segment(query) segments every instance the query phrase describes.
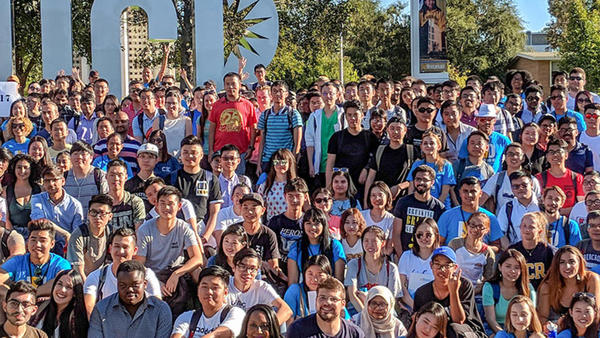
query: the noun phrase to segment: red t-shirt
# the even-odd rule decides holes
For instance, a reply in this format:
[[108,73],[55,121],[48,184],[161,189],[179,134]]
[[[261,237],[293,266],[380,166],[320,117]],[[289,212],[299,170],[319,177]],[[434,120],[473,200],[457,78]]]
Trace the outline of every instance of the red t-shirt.
[[246,152],[249,145],[251,128],[254,128],[257,122],[257,116],[256,111],[253,105],[249,100],[242,98],[235,102],[229,101],[224,97],[215,102],[208,118],[210,122],[216,125],[213,149],[215,151],[220,150],[225,144],[232,144],[238,147],[241,153]]
[[573,184],[572,173],[571,169],[567,169],[565,174],[561,177],[555,177],[547,170],[547,182],[545,186],[544,185],[541,173],[537,174],[536,176],[542,188],[553,186],[557,186],[561,188],[567,196],[564,205],[563,203],[563,208],[568,208],[573,206],[577,203],[576,194],[577,192],[577,196],[584,196],[583,187],[583,176],[575,172],[577,185],[577,189],[576,190]]

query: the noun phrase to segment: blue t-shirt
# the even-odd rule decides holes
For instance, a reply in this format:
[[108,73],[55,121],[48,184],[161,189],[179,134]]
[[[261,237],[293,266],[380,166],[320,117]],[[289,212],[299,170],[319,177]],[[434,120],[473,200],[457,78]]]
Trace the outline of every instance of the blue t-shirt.
[[[286,291],[284,296],[284,300],[293,312],[292,319],[298,316],[302,317],[302,315],[307,316],[314,313],[309,310],[309,303],[306,292],[303,291],[303,285],[298,283],[290,286]],[[344,319],[349,319],[351,318],[346,308],[344,308],[345,315]],[[304,309],[302,310],[300,309],[303,304]],[[302,297],[302,302],[300,301],[300,297]]]
[[[263,159],[260,161],[265,162],[269,160],[274,152],[282,148],[288,149],[292,151],[294,146],[293,129],[297,127],[302,127],[302,118],[299,112],[295,109],[291,111],[291,107],[286,106],[278,112],[275,112],[272,107],[266,110],[260,115],[256,128],[264,132],[266,130],[263,153],[258,155]],[[265,117],[268,113],[268,118]]]
[[[571,329],[567,329],[562,331],[557,335],[557,338],[567,338],[578,337],[578,338],[581,336],[575,336],[571,331]],[[600,333],[599,331],[598,336],[600,338]],[[582,335],[581,337],[583,337]]]
[[585,131],[587,127],[586,126],[584,118],[582,114],[573,110],[568,109],[563,115],[557,115],[555,110],[554,112],[554,110],[550,112],[550,115],[554,116],[557,122],[559,122],[561,118],[568,116],[569,117],[574,117],[576,121],[579,132],[581,133]]
[[[173,172],[177,171],[182,168],[182,166],[177,159],[177,158],[171,156],[166,162],[159,162],[155,165],[154,172],[155,175],[164,179],[165,178],[172,172]],[[167,184],[171,184],[169,183],[167,182]]]
[[584,145],[579,142],[577,142],[574,149],[568,153],[568,157],[565,164],[566,167],[575,172],[584,175],[586,167],[594,167],[593,158],[593,153],[587,145]]
[[[104,171],[105,172],[107,172],[107,166],[110,161],[111,161],[108,156],[109,155],[103,155],[98,157],[92,162],[92,166],[96,167]],[[121,157],[118,158],[121,160],[126,164],[127,168],[127,173],[128,177],[126,178],[130,179],[134,176],[133,172],[129,164],[126,160]]]
[[[453,168],[450,162],[446,161],[444,163],[442,170],[438,170],[438,166],[434,163],[427,162],[424,160],[418,160],[414,162],[409,173],[407,177],[407,181],[412,182],[413,180],[413,171],[419,166],[425,164],[430,167],[436,171],[436,176],[435,181],[431,189],[431,195],[434,197],[439,199],[442,191],[442,187],[445,185],[456,185],[456,181]],[[450,193],[447,197],[443,202],[446,208],[447,209],[451,209]]]
[[[331,239],[331,245],[333,261],[329,263],[331,263],[332,270],[334,269],[335,263],[340,259],[346,262],[346,257],[341,242],[335,239]],[[300,245],[300,241],[295,241],[291,246],[289,251],[287,257],[297,262],[298,270],[299,268],[300,275],[302,275],[302,267],[303,263],[302,256],[302,251]],[[308,251],[311,257],[312,256],[323,253],[320,248],[320,244],[312,245],[312,244],[308,246]]]
[[[441,243],[441,245],[446,245],[453,239],[459,237],[464,237],[466,234],[466,223],[472,213],[462,210],[462,206],[457,206],[443,213],[438,220],[438,224],[440,236],[444,237],[446,241],[445,243]],[[489,244],[489,243],[497,240],[504,236],[497,219],[496,216],[484,208],[480,207],[478,211],[485,213],[491,220],[490,231],[484,238],[484,242]]]
[[[548,225],[548,243],[554,247],[559,248],[567,244],[563,227],[563,223],[564,217],[560,216],[559,219]],[[582,240],[582,237],[580,229],[577,223],[573,220],[569,219],[568,224],[569,222],[568,228],[570,228],[569,245],[575,246],[578,242]]]
[[15,282],[22,280],[32,283],[31,276],[38,277],[42,277],[42,283],[37,285],[41,285],[54,278],[61,270],[70,270],[72,267],[70,263],[65,259],[53,253],[50,253],[50,258],[48,262],[41,267],[41,275],[35,276],[36,267],[30,262],[30,253],[25,253],[27,254],[12,257],[3,264],[1,268],[8,273],[11,280]]
[[24,143],[18,143],[14,140],[16,139],[11,139],[5,142],[2,146],[4,148],[8,149],[13,155],[22,154],[28,154],[28,149],[30,141],[30,139],[26,138]]
[[[502,167],[502,160],[504,152],[506,148],[511,142],[508,137],[497,132],[493,132],[489,137],[489,148],[487,156],[485,160],[493,168],[495,172],[499,172]],[[467,143],[465,139],[465,142],[463,142],[459,152],[459,158],[468,158]]]
[[[351,199],[346,199],[342,200],[333,200],[332,208],[330,213],[335,216],[341,216],[344,211],[350,208],[352,208],[352,204],[350,200]],[[355,208],[359,209],[357,210],[362,210],[362,208],[360,203],[357,199],[355,200],[356,204]]]

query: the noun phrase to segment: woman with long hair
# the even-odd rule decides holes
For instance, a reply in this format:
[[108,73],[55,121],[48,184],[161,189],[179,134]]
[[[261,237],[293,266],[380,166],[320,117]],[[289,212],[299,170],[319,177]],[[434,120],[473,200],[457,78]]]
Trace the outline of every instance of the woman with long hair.
[[579,113],[583,115],[585,111],[584,107],[586,105],[594,102],[593,99],[592,93],[586,90],[583,90],[578,92],[575,97],[575,104],[574,111]]
[[366,224],[371,225],[375,225],[381,228],[386,235],[386,241],[385,254],[390,255],[393,250],[391,237],[393,228],[394,215],[390,211],[392,208],[393,199],[391,191],[387,185],[382,181],[375,181],[368,189],[366,201],[365,205],[369,208],[361,212]]
[[207,266],[218,265],[224,268],[233,276],[233,269],[234,265],[233,261],[234,255],[248,245],[248,237],[246,232],[241,224],[235,224],[229,226],[222,234],[217,253],[208,259]]
[[331,191],[326,188],[322,187],[316,189],[312,194],[312,205],[316,208],[321,210],[325,212],[328,217],[329,231],[331,237],[338,240],[341,240],[340,228],[341,218],[339,215],[333,215],[331,212],[333,204],[333,195]]
[[403,291],[402,302],[411,309],[414,305],[414,295],[418,287],[431,281],[434,279],[430,264],[433,251],[440,246],[439,237],[439,230],[436,221],[432,218],[425,218],[419,224],[415,226],[413,236],[411,243],[411,249],[403,252],[398,262],[399,274]]
[[[459,205],[455,196],[451,194],[451,187],[457,184],[452,164],[439,154],[442,148],[442,142],[439,136],[434,131],[427,131],[423,134],[420,148],[424,159],[415,161],[412,165],[411,170],[407,177],[407,181],[412,182],[413,178],[412,174],[413,170],[419,166],[424,164],[432,168],[436,173],[435,181],[431,189],[431,195],[444,203],[447,209],[450,209],[452,205]],[[409,188],[409,193],[414,192],[414,186],[412,183]]]
[[162,130],[153,130],[148,138],[149,142],[157,146],[159,150],[159,160],[154,169],[154,174],[162,178],[164,178],[172,172],[180,169],[181,165],[177,159],[168,152],[167,142],[165,134]]
[[51,298],[42,304],[35,315],[30,324],[43,330],[49,337],[62,338],[77,338],[87,336],[89,324],[84,302],[83,287],[84,282],[80,274],[75,270],[63,270],[57,274],[52,285]]
[[398,272],[398,267],[386,257],[383,251],[385,244],[385,233],[378,226],[370,226],[363,231],[362,238],[362,245],[364,252],[360,257],[350,260],[347,267],[346,277],[344,283],[347,288],[350,301],[354,309],[358,312],[362,311],[365,305],[368,290],[374,286],[378,285],[382,285],[388,288],[392,293],[395,299],[401,295],[402,289]]
[[536,295],[535,290],[529,282],[528,269],[525,259],[521,253],[514,249],[509,249],[502,253],[497,261],[494,276],[484,284],[482,294],[482,302],[484,309],[485,318],[490,329],[494,332],[499,332],[505,327],[506,317],[509,302],[513,297],[521,295],[531,299],[534,304],[536,300]]
[[343,281],[344,277],[344,270],[346,263],[346,257],[342,245],[338,240],[330,238],[329,234],[326,214],[322,210],[315,208],[310,208],[304,215],[302,219],[302,226],[303,232],[300,240],[296,241],[292,244],[288,253],[288,286],[299,282],[302,271],[302,268],[310,257],[315,255],[322,254],[328,258],[333,270],[333,274],[338,280]]
[[438,303],[432,301],[424,305],[414,314],[414,318],[406,336],[406,338],[446,338],[446,329],[448,321],[448,316],[445,309]]
[[521,130],[520,141],[521,139],[521,147],[523,151],[525,163],[522,164],[527,167],[532,175],[536,175],[546,169],[544,168],[545,158],[545,151],[540,146],[540,141],[542,137],[541,132],[541,127],[533,121],[532,123],[525,124]]
[[30,155],[18,154],[9,162],[7,173],[10,183],[3,192],[3,196],[6,200],[7,206],[6,225],[8,229],[14,229],[22,235],[26,240],[28,237],[27,225],[31,219],[31,205],[30,201],[32,195],[41,193],[42,188],[39,182],[41,178],[41,170],[36,162]]
[[265,201],[266,211],[266,220],[269,221],[274,216],[285,212],[287,205],[284,194],[284,187],[289,180],[297,177],[296,171],[297,167],[294,155],[287,149],[278,149],[271,157],[269,164],[269,169],[266,180],[263,184],[259,185],[257,192],[262,195]]
[[572,295],[578,292],[587,292],[593,294],[596,298],[600,297],[600,277],[596,274],[586,269],[586,262],[580,251],[577,248],[567,245],[560,248],[555,254],[549,269],[538,290],[539,294],[537,307],[539,316],[544,326],[549,322],[557,322],[561,315],[566,315],[569,311]]
[[202,100],[201,116],[198,119],[197,132],[197,136],[202,140],[203,144],[203,148],[204,154],[209,154],[208,147],[209,147],[208,143],[209,127],[210,123],[206,123],[208,120],[208,118],[214,104],[218,99],[217,92],[210,90],[204,92]]
[[524,90],[531,84],[532,78],[532,74],[525,70],[518,70],[512,69],[507,72],[505,77],[505,81],[506,87],[509,93],[513,93],[521,96],[523,100],[525,99],[524,94]]
[[366,337],[387,338],[396,338],[405,336],[407,331],[403,324],[395,315],[395,296],[389,289],[384,286],[375,286],[367,292],[365,305],[361,312],[354,315],[352,321],[362,329]]
[[350,208],[356,208],[362,211],[362,208],[359,202],[355,197],[357,190],[353,183],[347,168],[334,168],[332,175],[331,183],[328,189],[333,192],[333,203],[331,213],[337,216],[341,216],[344,211]]
[[574,294],[571,300],[567,315],[563,319],[560,326],[560,332],[557,337],[562,338],[580,337],[589,338],[595,338],[600,337],[599,313],[598,309],[597,298],[592,294],[583,292],[579,292]]
[[545,152],[547,147],[548,143],[556,137],[557,131],[557,121],[555,117],[551,115],[547,114],[542,116],[538,122],[540,127],[539,139],[537,145],[541,150]]
[[167,152],[173,156],[177,156],[180,150],[180,143],[183,138],[189,135],[192,135],[192,123],[189,117],[182,113],[181,104],[182,98],[178,91],[168,91],[165,96],[165,102],[166,114],[162,115],[155,119],[152,126],[152,130],[162,130],[167,140]]
[[350,208],[343,212],[340,224],[341,242],[348,261],[355,258],[361,257],[363,254],[363,248],[361,238],[366,227],[366,223],[360,211],[355,208]]
[[530,298],[522,295],[514,296],[507,307],[505,329],[497,332],[493,338],[515,338],[520,337],[543,338],[544,336],[542,327],[538,318],[534,304]]
[[120,107],[118,98],[114,95],[110,94],[108,94],[105,98],[102,104],[102,109],[101,109],[104,114],[104,116],[110,118],[114,117],[114,115],[120,111]]
[[272,338],[283,338],[280,332],[280,329],[276,314],[270,305],[264,304],[257,304],[248,309],[242,325],[242,329],[238,338],[257,338],[261,337]]
[[28,149],[28,153],[38,164],[42,168],[52,165],[52,161],[48,152],[48,145],[46,139],[41,136],[37,135],[32,137],[29,143]]

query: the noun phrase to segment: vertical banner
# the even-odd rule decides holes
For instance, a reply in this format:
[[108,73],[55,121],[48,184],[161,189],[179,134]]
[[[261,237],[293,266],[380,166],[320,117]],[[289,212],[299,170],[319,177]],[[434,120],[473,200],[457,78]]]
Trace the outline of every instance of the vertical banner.
[[428,82],[440,82],[448,79],[448,64],[446,35],[447,29],[447,17],[446,6],[447,0],[411,0],[411,63],[412,75]]

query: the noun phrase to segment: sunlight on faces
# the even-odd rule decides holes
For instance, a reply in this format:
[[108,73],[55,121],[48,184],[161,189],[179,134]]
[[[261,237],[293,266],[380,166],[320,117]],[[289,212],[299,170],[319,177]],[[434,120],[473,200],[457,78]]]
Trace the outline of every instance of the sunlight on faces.
[[342,174],[335,176],[332,181],[332,187],[335,194],[338,195],[346,194],[348,190],[349,186],[349,183],[346,177]]
[[430,264],[436,280],[440,282],[444,285],[448,283],[450,275],[457,270],[458,266],[445,256],[441,255],[436,255],[432,260]]
[[72,165],[77,167],[81,169],[88,167],[91,164],[92,160],[92,155],[85,151],[74,151],[70,156]]
[[145,170],[152,171],[158,162],[158,157],[152,154],[145,152],[138,154],[137,159],[138,163],[141,170]]
[[127,179],[127,171],[125,167],[118,165],[110,167],[107,171],[107,175],[106,175],[108,186],[109,184],[109,189],[113,189],[119,191],[124,189],[124,186]]
[[171,194],[169,195],[163,195],[158,198],[158,202],[157,211],[161,217],[168,219],[175,219],[178,212],[181,208],[182,203],[176,194]]
[[533,196],[532,186],[532,182],[530,177],[522,177],[511,181],[511,188],[514,195],[519,199],[529,199]]
[[132,271],[128,272],[122,272],[118,273],[117,278],[117,287],[120,300],[127,305],[135,305],[143,301],[144,295],[145,290],[147,283],[142,272],[140,271]]
[[168,113],[175,115],[179,115],[180,105],[180,100],[178,100],[177,96],[171,96],[165,99],[165,106],[167,109]]
[[358,233],[360,226],[358,221],[353,215],[349,215],[345,220],[344,224],[343,224],[346,234],[349,235],[360,236],[360,234]]
[[507,166],[509,166],[512,168],[520,168],[523,162],[524,154],[522,149],[517,147],[508,147],[505,154],[505,159],[507,163]]
[[142,107],[143,111],[154,111],[156,103],[156,99],[154,94],[151,92],[144,92],[140,94],[140,100]]
[[198,166],[203,156],[202,146],[198,145],[185,145],[181,147],[181,158],[184,165],[185,166],[193,167]]
[[224,88],[228,96],[235,97],[237,98],[239,94],[240,88],[241,86],[239,78],[235,76],[229,76],[224,79]]
[[419,316],[415,325],[416,333],[419,338],[433,338],[438,334],[440,329],[437,324],[437,320],[434,314],[427,312]]
[[594,308],[584,301],[577,301],[569,311],[569,313],[573,319],[573,321],[578,329],[584,331],[588,326],[592,325],[593,321],[594,321],[596,312]]
[[248,338],[270,338],[270,324],[266,316],[263,311],[257,311],[252,312],[248,318],[247,329],[246,333]]
[[337,290],[333,290],[321,288],[317,292],[316,307],[317,305],[317,314],[322,320],[327,322],[331,322],[339,318],[340,314],[343,309],[345,305],[345,295],[341,292]]
[[52,293],[53,300],[55,301],[58,306],[64,305],[65,307],[72,299],[74,294],[73,291],[73,284],[72,277],[67,274],[65,274],[57,281]]
[[482,240],[485,235],[489,232],[489,219],[482,215],[478,215],[471,218],[467,223],[467,237],[477,239]]
[[328,214],[331,210],[333,202],[333,199],[327,194],[320,193],[316,195],[314,204],[316,208],[322,210],[326,213]]
[[207,308],[210,307],[214,308],[224,304],[226,295],[228,294],[228,289],[221,278],[217,276],[204,276],[198,285],[197,294],[198,298],[203,307]]
[[25,293],[15,292],[10,295],[10,299],[3,301],[2,303],[4,311],[6,314],[7,319],[12,325],[17,326],[21,326],[26,324],[37,309],[35,296],[31,294]]
[[322,224],[318,222],[314,222],[310,220],[305,220],[303,226],[304,232],[306,233],[308,238],[314,240],[316,240],[322,235],[323,231],[323,226]]
[[112,218],[112,208],[106,204],[94,203],[89,208],[87,217],[89,224],[95,227],[103,229],[108,223]]
[[506,279],[511,282],[516,282],[519,277],[520,277],[521,273],[521,267],[518,261],[515,258],[511,257],[505,260],[499,267],[499,271],[500,271],[503,279]]
[[368,313],[371,318],[377,320],[382,320],[387,316],[388,312],[388,303],[382,296],[376,296],[368,302],[367,307]]
[[287,205],[290,209],[302,208],[307,198],[307,195],[304,193],[292,191],[293,192],[288,192],[284,195]]
[[44,148],[41,142],[35,141],[30,143],[29,147],[28,154],[32,157],[37,161],[38,161],[45,155],[44,152]]
[[324,107],[324,101],[322,97],[314,96],[316,97],[311,97],[309,101],[309,108],[311,112],[313,112]]
[[448,107],[443,110],[442,114],[442,118],[445,125],[450,126],[456,128],[460,125],[460,117],[461,115],[458,106],[454,105]]
[[532,314],[527,304],[525,303],[514,303],[510,310],[510,317],[511,323],[515,330],[523,331],[528,329],[531,323],[532,318]]
[[63,172],[67,172],[72,168],[72,164],[70,160],[69,154],[67,152],[63,152],[56,156],[56,164]]
[[418,244],[420,248],[432,248],[435,242],[435,232],[433,228],[428,224],[423,222],[416,227],[415,232],[415,237]]
[[557,191],[553,190],[551,190],[546,193],[546,195],[543,199],[543,203],[545,210],[549,213],[553,213],[563,206],[564,202],[565,202],[561,195],[559,195]]
[[60,192],[65,184],[65,180],[64,176],[57,177],[53,175],[45,175],[43,178],[43,186],[45,191],[51,196]]
[[387,132],[389,139],[398,142],[402,141],[405,135],[406,131],[406,127],[403,123],[397,122],[392,122],[394,123],[390,123],[387,129]]
[[321,94],[324,102],[326,106],[332,106],[335,104],[337,96],[337,90],[335,86],[331,85],[326,85],[328,86],[324,86],[321,90]]
[[244,221],[253,222],[259,222],[261,218],[265,211],[265,208],[255,201],[251,200],[247,200],[242,203],[242,216],[244,219]]
[[539,241],[541,237],[544,230],[540,227],[535,218],[531,215],[526,215],[522,218],[520,226],[521,236],[523,240],[534,241]]
[[107,154],[109,158],[113,159],[118,157],[123,148],[123,143],[121,138],[117,133],[114,137],[110,138],[107,142]]
[[420,194],[423,194],[430,190],[434,183],[434,179],[431,177],[430,173],[421,171],[421,172],[416,173],[414,177],[413,184],[416,192]]
[[231,172],[235,170],[239,164],[240,162],[240,157],[238,152],[233,150],[229,151],[230,150],[226,151],[223,151],[221,155],[221,166],[229,172]]
[[559,271],[561,276],[566,279],[570,279],[576,277],[579,270],[579,263],[577,255],[567,251],[560,256],[559,261]]
[[382,254],[380,253],[386,243],[380,239],[374,231],[368,231],[365,235],[362,241],[362,244],[364,252],[374,256]]
[[134,237],[130,236],[122,237],[124,236],[115,236],[111,243],[110,250],[110,254],[114,264],[118,265],[126,261],[131,260],[136,253],[137,253],[137,249]]
[[246,257],[236,264],[233,268],[234,278],[242,287],[244,289],[248,288],[253,283],[260,268],[260,263],[258,259],[253,257]]
[[378,187],[373,187],[375,188],[372,188],[369,196],[371,204],[372,204],[374,208],[385,208],[385,207],[387,203],[387,197],[385,193]]
[[441,144],[439,144],[436,138],[432,136],[427,136],[425,137],[424,137],[421,143],[421,149],[422,153],[426,155],[430,155],[437,154],[441,148]]
[[18,161],[15,167],[15,174],[17,178],[17,179],[25,181],[28,180],[31,173],[31,166],[30,162],[24,159],[19,161]]
[[242,237],[232,233],[230,233],[223,237],[222,241],[222,245],[223,251],[227,257],[232,258],[238,252],[245,247],[246,243],[241,241],[244,239]]
[[481,131],[489,135],[494,131],[494,126],[496,121],[496,117],[476,117],[477,128]]
[[278,105],[281,106],[285,105],[285,102],[288,96],[288,90],[283,86],[276,86],[271,88],[271,94],[273,103]]
[[14,118],[18,118],[20,119],[25,118],[27,114],[27,110],[26,105],[23,101],[19,101],[13,105],[11,112],[10,117]]
[[306,270],[304,274],[306,284],[310,292],[311,291],[316,291],[319,284],[321,282],[327,278],[328,274],[321,270],[320,265],[310,265]]
[[370,126],[373,133],[381,133],[383,132],[385,128],[385,124],[384,119],[379,117],[375,117],[370,120]]
[[483,157],[488,150],[489,146],[489,144],[482,136],[478,135],[474,135],[468,139],[467,149],[469,155],[479,158]]
[[50,250],[55,244],[54,238],[51,237],[49,231],[45,230],[41,231],[38,230],[31,233],[28,239],[27,246],[30,255],[38,260],[40,260],[45,257],[49,254]]
[[363,116],[363,112],[359,110],[354,108],[350,108],[345,111],[345,117],[349,127],[352,129],[356,130],[360,129]]

